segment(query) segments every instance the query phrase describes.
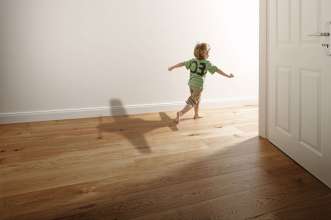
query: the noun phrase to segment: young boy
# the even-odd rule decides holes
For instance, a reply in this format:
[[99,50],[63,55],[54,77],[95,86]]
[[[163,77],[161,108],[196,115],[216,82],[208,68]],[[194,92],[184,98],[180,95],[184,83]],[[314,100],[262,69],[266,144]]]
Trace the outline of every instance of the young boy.
[[195,46],[194,53],[195,58],[185,62],[179,63],[167,69],[171,72],[173,69],[185,66],[190,72],[190,78],[188,84],[190,88],[191,96],[187,99],[185,107],[181,111],[177,112],[176,123],[179,123],[181,117],[190,110],[194,107],[194,119],[199,119],[199,108],[201,93],[203,89],[204,79],[208,70],[212,75],[216,72],[226,77],[231,78],[235,76],[233,74],[229,74],[229,75],[225,73],[216,66],[212,65],[208,60],[209,54],[210,49],[208,44],[204,43],[200,43]]

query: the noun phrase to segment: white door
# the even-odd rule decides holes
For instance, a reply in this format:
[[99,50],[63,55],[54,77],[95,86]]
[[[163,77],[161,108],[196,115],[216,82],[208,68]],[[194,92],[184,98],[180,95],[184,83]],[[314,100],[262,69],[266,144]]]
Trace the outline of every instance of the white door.
[[318,178],[331,187],[331,88],[331,49],[325,44],[330,44],[331,20],[331,0],[268,0],[268,62],[269,68],[268,91],[268,139],[293,159]]

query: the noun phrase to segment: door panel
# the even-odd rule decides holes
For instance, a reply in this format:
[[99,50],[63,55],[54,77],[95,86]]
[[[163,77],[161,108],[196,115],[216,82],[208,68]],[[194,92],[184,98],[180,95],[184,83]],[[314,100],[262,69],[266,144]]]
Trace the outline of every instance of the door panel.
[[301,165],[331,187],[331,149],[330,137],[331,133],[330,125],[331,117],[330,100],[331,68],[331,48],[323,48],[322,44],[331,43],[330,36],[310,36],[325,32],[331,32],[331,1],[327,0],[269,0],[268,51],[269,77],[268,82],[268,139]]
[[291,35],[292,30],[291,25],[292,27],[291,18],[291,12],[292,8],[291,5],[291,1],[285,0],[280,0],[275,3],[277,3],[276,8],[277,12],[277,20],[276,18],[277,26],[277,35],[278,41],[280,44],[285,43],[291,43]]
[[290,118],[290,101],[291,91],[290,93],[291,87],[291,68],[289,67],[278,67],[276,74],[276,106],[276,117],[275,121],[276,125],[277,128],[282,130],[289,135],[290,135],[290,122],[289,124]]
[[321,22],[321,1],[319,0],[303,0],[299,1],[299,10],[300,34],[300,39],[302,44],[310,44],[308,43],[318,44],[320,39],[316,38],[309,37],[309,34],[320,32],[321,30],[320,26]]
[[321,154],[321,117],[320,119],[321,111],[321,104],[320,100],[321,94],[320,90],[321,86],[321,81],[320,72],[307,70],[300,70],[300,90],[299,94],[300,98],[300,104],[299,108],[300,112],[299,125],[299,140],[304,147],[306,147],[319,155]]

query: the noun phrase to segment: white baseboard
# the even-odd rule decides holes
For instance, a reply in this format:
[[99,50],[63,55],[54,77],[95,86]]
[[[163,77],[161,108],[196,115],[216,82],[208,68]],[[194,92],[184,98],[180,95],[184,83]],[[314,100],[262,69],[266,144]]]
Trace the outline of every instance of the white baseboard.
[[[179,110],[184,104],[184,102],[172,102],[170,103],[164,103],[142,104],[136,105],[118,106],[108,107],[110,106],[100,107],[77,108],[71,109],[62,109],[52,110],[38,111],[24,112],[4,113],[0,113],[0,124],[4,124],[26,122],[43,121],[54,120],[71,119],[84,118],[106,116],[129,114],[128,115],[134,114],[138,114],[154,112],[171,111]],[[240,97],[238,98],[231,98],[215,100],[206,100],[202,102],[202,108],[224,107],[246,105],[258,105],[257,97]]]

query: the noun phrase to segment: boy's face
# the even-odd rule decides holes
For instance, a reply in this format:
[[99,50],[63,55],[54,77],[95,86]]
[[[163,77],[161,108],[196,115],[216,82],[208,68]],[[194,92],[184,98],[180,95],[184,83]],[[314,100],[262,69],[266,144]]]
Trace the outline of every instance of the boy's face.
[[208,60],[209,54],[210,49],[209,49],[205,51],[204,50],[203,54],[206,60],[207,58]]

